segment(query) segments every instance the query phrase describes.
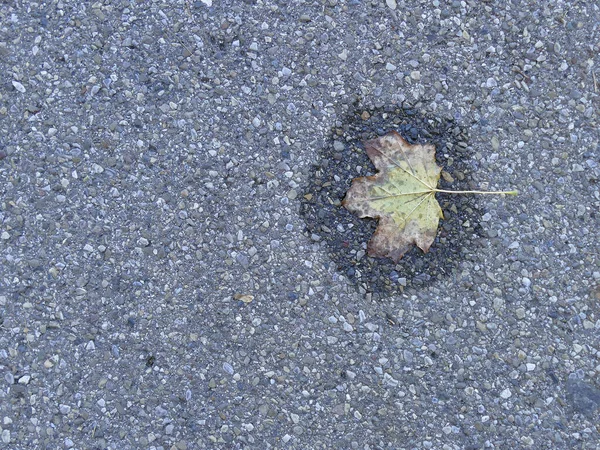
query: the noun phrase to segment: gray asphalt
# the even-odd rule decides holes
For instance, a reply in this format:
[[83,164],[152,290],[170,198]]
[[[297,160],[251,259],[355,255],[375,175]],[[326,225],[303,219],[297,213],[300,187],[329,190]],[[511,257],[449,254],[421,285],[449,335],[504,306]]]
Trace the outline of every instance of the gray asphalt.
[[[88,2],[3,0],[0,9],[0,448],[20,449],[576,449],[600,448],[600,6],[596,1],[244,0],[123,0]],[[517,197],[437,195],[445,216],[428,255],[412,249],[398,264],[364,254],[376,221],[355,217],[339,205],[353,178],[374,172],[361,143],[395,129],[411,142],[435,143],[445,189],[520,190]]]

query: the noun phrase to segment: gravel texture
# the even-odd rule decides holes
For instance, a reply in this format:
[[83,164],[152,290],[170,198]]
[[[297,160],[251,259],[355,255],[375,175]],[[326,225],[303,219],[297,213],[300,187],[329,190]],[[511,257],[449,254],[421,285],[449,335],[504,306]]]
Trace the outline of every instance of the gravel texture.
[[[596,1],[242,0],[104,0],[91,2],[5,0],[0,2],[0,387],[0,446],[9,449],[414,449],[600,449],[600,21],[600,5]],[[395,128],[412,142],[435,142],[446,189],[519,189],[517,198],[438,196],[446,216],[430,254],[411,251],[398,265],[363,254],[375,222],[356,218],[338,206],[353,177],[373,172],[360,142]]]

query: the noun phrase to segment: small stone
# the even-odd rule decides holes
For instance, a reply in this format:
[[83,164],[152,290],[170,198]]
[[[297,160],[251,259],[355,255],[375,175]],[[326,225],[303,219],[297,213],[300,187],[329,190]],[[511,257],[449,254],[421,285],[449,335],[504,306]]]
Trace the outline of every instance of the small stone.
[[500,393],[500,397],[504,399],[507,399],[511,397],[512,395],[511,391],[507,388]]
[[172,424],[168,424],[165,429],[165,434],[169,435],[173,433],[174,427],[174,425]]
[[10,238],[10,234],[6,231],[3,231],[1,235],[0,234],[0,238],[4,240],[8,240]]
[[497,81],[492,77],[491,77],[487,79],[486,83],[486,87],[490,88],[494,88],[497,87]]
[[297,191],[293,189],[292,188],[289,192],[288,190],[287,197],[291,200],[293,200],[297,198]]
[[61,414],[66,415],[71,411],[71,407],[69,405],[61,404],[59,406],[59,410]]
[[497,151],[499,148],[499,141],[496,135],[491,138],[492,149],[495,151]]
[[368,111],[363,111],[361,115],[362,120],[368,120],[371,116]]
[[386,4],[390,9],[395,10],[397,8],[397,4],[396,0],[386,0]]
[[30,375],[23,375],[23,376],[19,378],[18,383],[21,384],[29,384],[31,378]]
[[352,332],[353,331],[353,327],[348,322],[344,322],[343,325],[343,327],[344,331],[348,332]]
[[1,436],[2,442],[6,444],[10,443],[11,439],[11,434],[9,430],[5,429],[4,431],[3,429]]
[[522,436],[521,439],[520,439],[524,446],[529,447],[533,445],[534,443],[534,441],[531,437],[527,436]]
[[413,80],[418,81],[421,79],[421,75],[420,71],[411,71],[410,76]]
[[393,64],[391,63],[387,63],[386,66],[386,70],[391,71],[395,71],[397,67]]
[[340,152],[344,150],[344,148],[345,148],[343,143],[337,140],[335,140],[333,144],[334,150]]
[[520,307],[516,309],[515,312],[516,317],[520,320],[524,319],[526,314],[525,309],[521,307]]
[[231,375],[235,374],[234,373],[234,370],[230,363],[225,362],[224,364],[223,362],[223,370],[227,373]]
[[12,84],[15,89],[19,92],[24,93],[26,92],[24,85],[17,81],[12,81]]
[[399,383],[398,380],[394,379],[392,376],[387,373],[385,373],[384,376],[384,383],[391,387],[397,387]]

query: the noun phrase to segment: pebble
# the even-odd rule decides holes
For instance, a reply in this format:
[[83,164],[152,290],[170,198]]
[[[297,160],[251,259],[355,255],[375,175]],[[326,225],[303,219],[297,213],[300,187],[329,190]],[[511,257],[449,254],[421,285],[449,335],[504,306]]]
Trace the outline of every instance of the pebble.
[[492,150],[496,151],[498,150],[500,146],[499,144],[499,140],[497,136],[493,136],[491,139]]
[[224,364],[223,362],[223,370],[227,373],[231,375],[235,374],[234,373],[234,370],[230,363],[225,362]]
[[396,0],[386,0],[386,4],[390,9],[395,10],[397,8],[397,4]]
[[26,92],[24,85],[17,81],[12,81],[12,84],[15,89],[19,92],[24,93]]
[[505,389],[500,393],[500,397],[504,399],[507,399],[511,397],[512,395],[512,394],[509,388]]
[[337,140],[335,140],[333,144],[334,149],[339,152],[343,151],[345,147],[343,143]]

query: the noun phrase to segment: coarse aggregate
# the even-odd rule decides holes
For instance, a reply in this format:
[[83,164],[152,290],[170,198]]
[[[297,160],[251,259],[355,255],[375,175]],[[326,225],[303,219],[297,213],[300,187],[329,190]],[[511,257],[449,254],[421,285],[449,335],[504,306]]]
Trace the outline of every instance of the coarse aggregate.
[[[10,449],[468,449],[600,449],[600,4],[592,0],[475,0],[97,0],[4,1],[0,1],[0,303],[0,447]],[[354,217],[339,205],[352,178],[374,172],[360,142],[395,129],[412,142],[435,142],[445,189],[518,189],[518,197],[438,195],[446,218],[428,255],[413,250],[398,264],[366,256],[366,243],[376,223]]]

